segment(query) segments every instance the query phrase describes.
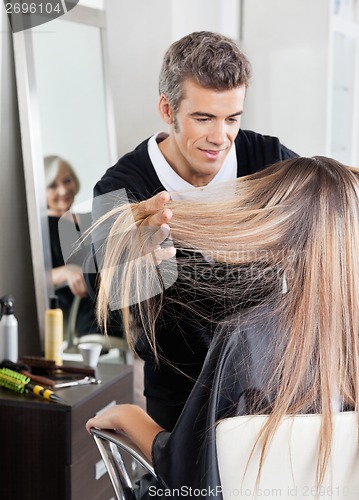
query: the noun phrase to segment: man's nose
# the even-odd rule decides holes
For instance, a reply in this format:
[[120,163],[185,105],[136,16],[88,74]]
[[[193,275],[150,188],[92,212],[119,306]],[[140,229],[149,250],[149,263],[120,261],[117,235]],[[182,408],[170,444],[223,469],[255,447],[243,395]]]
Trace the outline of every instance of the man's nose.
[[223,122],[215,122],[214,124],[213,122],[211,129],[208,134],[207,139],[207,140],[213,144],[217,145],[221,145],[225,143],[226,139],[226,130],[225,123]]

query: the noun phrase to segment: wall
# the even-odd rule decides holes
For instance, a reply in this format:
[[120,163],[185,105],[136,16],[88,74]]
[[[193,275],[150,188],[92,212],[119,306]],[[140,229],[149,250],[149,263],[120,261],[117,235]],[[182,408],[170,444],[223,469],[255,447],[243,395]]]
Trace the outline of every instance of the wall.
[[252,81],[248,91],[243,118],[243,126],[263,133],[278,136],[287,146],[303,155],[326,154],[326,132],[329,43],[328,39],[329,21],[329,9],[322,0],[269,0],[245,0],[243,11],[243,49],[251,62],[253,70]]
[[224,0],[211,2],[207,0],[171,0],[172,40],[176,40],[190,32],[203,30],[220,32],[234,39],[238,40],[239,34],[240,8],[241,0]]
[[131,150],[140,142],[162,128],[162,123],[157,113],[158,85],[158,76],[164,51],[171,42],[171,32],[170,9],[168,0],[157,0],[153,3],[146,0],[132,0],[128,2],[113,0],[105,0],[107,27],[110,77],[110,85],[112,89],[117,133],[117,141],[118,151],[121,155]]
[[29,354],[40,354],[39,337],[37,333],[37,323],[35,297],[29,236],[21,148],[16,91],[12,45],[12,38],[3,3],[1,1],[0,10],[0,155],[1,180],[0,185],[0,222],[1,234],[0,257],[0,296],[9,293],[13,294],[15,301],[15,314],[19,322],[19,352]]
[[[359,4],[358,0],[343,0],[334,2],[319,0],[243,0],[243,16],[242,47],[253,65],[253,79],[248,91],[243,118],[243,127],[280,137],[281,141],[300,154],[308,156],[321,154],[333,157],[346,164],[359,166],[359,27],[356,9]],[[336,16],[336,6],[342,9]]]
[[[132,149],[142,140],[164,127],[157,114],[157,81],[163,54],[172,41],[194,30],[212,30],[221,32],[238,40],[253,66],[253,76],[246,100],[242,126],[263,133],[277,136],[289,147],[304,155],[333,154],[330,145],[331,99],[330,92],[331,44],[330,19],[332,9],[330,0],[195,0],[133,0],[129,2],[114,0],[105,0],[109,34],[110,69],[112,74],[111,86],[113,90],[118,149],[120,155]],[[359,150],[359,140],[353,148]],[[355,2],[359,12],[359,0]],[[351,3],[347,0],[341,4]]]
[[212,1],[206,0],[132,0],[128,2],[116,0],[105,0],[108,40],[110,79],[110,84],[113,94],[117,136],[118,153],[121,155],[131,150],[146,138],[165,127],[157,112],[158,90],[158,78],[164,53],[173,41],[190,32],[200,30],[209,30],[218,31],[234,38],[238,38],[239,30],[240,0],[230,0]]

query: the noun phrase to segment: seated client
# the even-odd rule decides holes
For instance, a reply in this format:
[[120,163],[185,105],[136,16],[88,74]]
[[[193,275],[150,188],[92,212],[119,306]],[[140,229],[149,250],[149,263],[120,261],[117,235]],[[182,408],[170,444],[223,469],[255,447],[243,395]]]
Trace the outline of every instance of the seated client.
[[[268,414],[268,421],[259,444],[263,458],[280,421],[287,415],[322,413],[317,477],[322,478],[327,467],[332,437],[332,414],[336,412],[359,409],[359,172],[332,159],[321,157],[290,159],[221,187],[221,194],[215,205],[204,202],[170,201],[167,206],[173,213],[170,223],[172,239],[176,248],[203,253],[210,261],[223,263],[221,279],[216,281],[199,279],[187,278],[186,267],[176,257],[158,264],[152,256],[154,231],[149,217],[141,217],[137,205],[119,207],[117,220],[109,236],[98,304],[101,321],[106,322],[114,291],[121,293],[125,328],[131,334],[127,321],[129,308],[139,318],[157,357],[162,354],[156,351],[156,316],[162,306],[161,295],[153,297],[154,283],[166,283],[167,273],[176,272],[183,287],[199,287],[225,305],[230,315],[218,326],[200,376],[173,431],[167,433],[142,410],[132,405],[119,405],[88,421],[86,427],[123,429],[153,462],[160,486],[174,489],[186,485],[196,489],[220,486],[215,447],[215,424],[219,419],[237,415]],[[248,296],[252,297],[251,306],[244,310],[236,307]],[[185,306],[195,312],[196,302]],[[141,303],[133,305],[137,296]],[[137,225],[131,219],[134,213]],[[121,271],[116,273],[119,262]]]

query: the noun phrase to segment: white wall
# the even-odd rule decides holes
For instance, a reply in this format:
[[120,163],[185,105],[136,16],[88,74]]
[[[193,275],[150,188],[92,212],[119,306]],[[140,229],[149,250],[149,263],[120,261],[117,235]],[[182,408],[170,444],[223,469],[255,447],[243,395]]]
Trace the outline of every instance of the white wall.
[[79,0],[78,5],[89,7],[91,8],[102,9],[104,8],[104,0]]
[[[241,47],[253,65],[253,76],[246,101],[242,126],[263,133],[277,136],[289,147],[304,155],[329,154],[331,105],[330,72],[330,15],[333,8],[330,0],[242,0],[242,10],[240,0],[133,0],[129,2],[114,0],[105,0],[109,34],[110,63],[117,133],[118,151],[122,154],[130,150],[149,135],[164,127],[157,114],[157,80],[163,54],[172,41],[194,30],[209,30],[218,31],[241,41]],[[359,20],[358,0],[356,15]],[[352,8],[356,1],[351,0]]]
[[176,40],[191,32],[203,30],[220,32],[225,35],[237,40],[239,36],[240,4],[240,0],[223,0],[219,1],[215,0],[170,0],[171,7],[172,27],[172,40]]
[[168,8],[168,0],[157,0],[153,3],[146,0],[133,0],[126,2],[115,0],[105,0],[110,71],[110,82],[113,94],[115,117],[117,132],[117,146],[120,155],[132,150],[138,143],[148,137],[161,128],[161,122],[157,112],[158,84],[158,76],[163,55],[166,47],[171,41],[171,27],[170,22],[166,22],[166,18],[170,19]]
[[328,59],[329,42],[328,38],[329,22],[329,9],[322,0],[269,0],[251,0],[244,3],[243,43],[242,47],[252,64],[253,76],[248,92],[242,126],[264,133],[277,136],[289,147],[303,155],[324,154],[326,146],[326,129],[325,122],[327,115]]
[[221,32],[234,38],[238,38],[239,28],[239,0],[132,0],[128,2],[116,0],[105,0],[107,23],[109,57],[111,78],[110,82],[113,93],[116,125],[118,150],[121,155],[131,150],[142,141],[157,131],[164,130],[165,126],[159,117],[157,110],[158,92],[158,77],[164,53],[173,41],[192,31],[209,30]]

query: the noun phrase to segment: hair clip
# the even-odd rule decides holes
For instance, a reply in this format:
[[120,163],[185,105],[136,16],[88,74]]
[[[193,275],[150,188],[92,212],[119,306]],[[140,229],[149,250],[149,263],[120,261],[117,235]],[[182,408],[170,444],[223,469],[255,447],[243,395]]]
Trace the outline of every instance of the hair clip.
[[282,294],[286,294],[288,291],[288,287],[286,277],[286,271],[283,272],[282,287]]

